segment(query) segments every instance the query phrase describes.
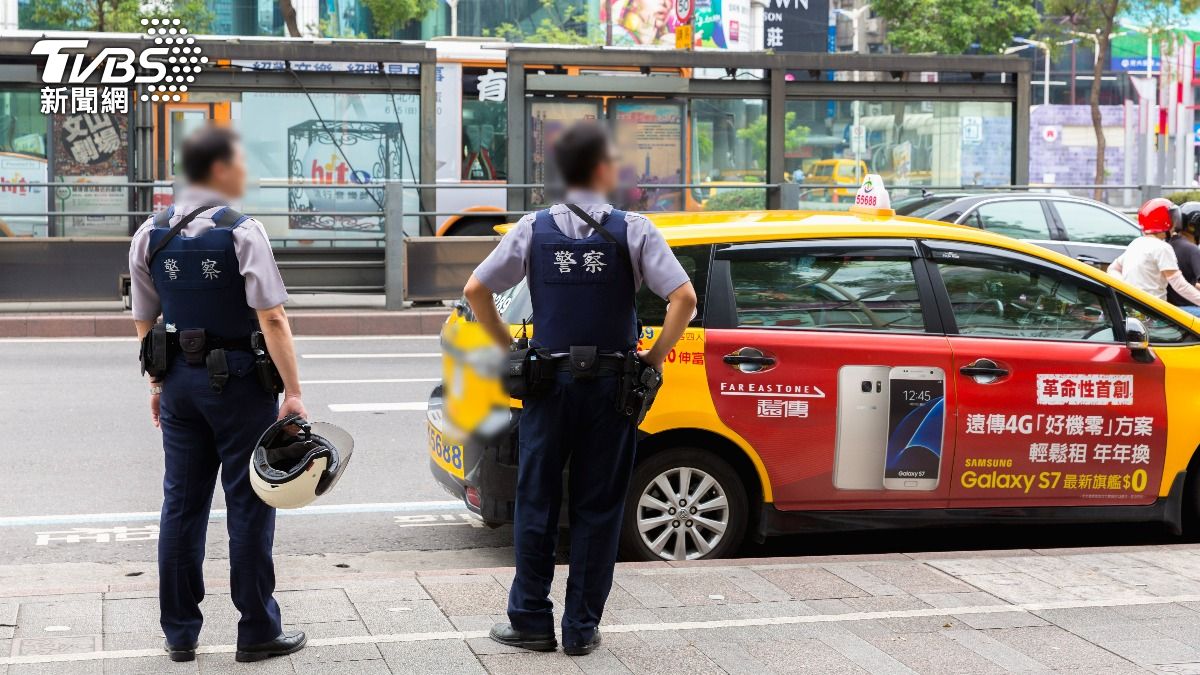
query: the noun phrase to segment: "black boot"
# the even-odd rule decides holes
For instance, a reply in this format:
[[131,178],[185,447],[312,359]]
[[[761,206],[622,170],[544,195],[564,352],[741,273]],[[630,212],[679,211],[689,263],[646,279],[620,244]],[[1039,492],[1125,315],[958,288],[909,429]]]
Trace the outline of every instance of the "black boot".
[[589,654],[595,650],[601,643],[601,637],[599,629],[596,629],[591,639],[581,644],[575,645],[569,645],[564,642],[563,649],[564,653],[570,656],[581,656]]
[[272,657],[288,655],[303,649],[306,644],[306,635],[301,631],[282,632],[277,638],[268,642],[238,648],[235,654],[235,660],[239,662],[251,662],[264,660]]
[[189,646],[181,647],[172,646],[169,642],[164,642],[164,648],[172,662],[188,662],[195,661],[197,644],[194,643]]
[[530,633],[518,631],[509,624],[497,624],[490,630],[490,638],[498,643],[527,650],[543,652],[555,651],[558,645],[554,633]]

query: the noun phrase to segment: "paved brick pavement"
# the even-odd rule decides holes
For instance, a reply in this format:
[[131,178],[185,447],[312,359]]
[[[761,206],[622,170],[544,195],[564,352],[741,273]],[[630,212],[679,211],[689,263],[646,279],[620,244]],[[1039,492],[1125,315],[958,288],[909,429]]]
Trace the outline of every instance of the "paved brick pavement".
[[[308,631],[311,646],[294,656],[245,666],[232,662],[236,615],[222,582],[224,561],[211,561],[201,656],[192,664],[173,664],[162,655],[153,577],[126,577],[126,567],[82,566],[0,569],[0,675],[99,673],[520,673],[1004,673],[1009,672],[1200,673],[1200,546],[1170,546],[764,559],[682,564],[624,564],[619,568],[603,626],[604,645],[591,656],[573,659],[560,654],[531,654],[494,644],[485,637],[489,626],[502,620],[511,568],[415,572],[396,569],[379,555],[338,562],[312,557],[280,560],[278,598],[288,625]],[[561,568],[553,596],[561,604],[565,570]]]

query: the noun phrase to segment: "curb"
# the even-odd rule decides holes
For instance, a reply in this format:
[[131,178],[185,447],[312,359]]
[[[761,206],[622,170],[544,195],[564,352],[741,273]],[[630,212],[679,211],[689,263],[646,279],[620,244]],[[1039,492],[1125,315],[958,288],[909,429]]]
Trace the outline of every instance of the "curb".
[[[298,336],[340,336],[437,335],[450,312],[446,310],[335,312],[313,312],[300,310],[289,314],[289,320],[294,334]],[[134,337],[136,333],[130,313],[116,314],[35,314],[0,316],[0,338],[43,338]]]

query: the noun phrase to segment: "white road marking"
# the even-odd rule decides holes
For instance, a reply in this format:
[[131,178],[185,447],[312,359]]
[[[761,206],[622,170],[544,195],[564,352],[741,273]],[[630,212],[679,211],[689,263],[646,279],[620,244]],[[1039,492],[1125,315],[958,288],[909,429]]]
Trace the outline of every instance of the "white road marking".
[[[1200,601],[1200,594],[1174,596],[1130,597],[1094,600],[1067,600],[1055,602],[974,606],[811,615],[612,625],[602,625],[604,633],[628,633],[678,631],[818,623],[860,622],[882,619],[969,615],[1000,613],[1035,613],[1043,610],[1154,605]],[[444,631],[440,632],[365,635],[309,639],[308,644],[313,647],[359,644],[380,644],[452,640],[467,640],[487,637],[488,631]],[[165,655],[161,649],[141,649],[85,652],[68,654],[17,656],[0,658],[0,666],[157,657]],[[222,654],[236,651],[236,645],[200,646],[197,652],[203,654]]]
[[[281,509],[276,512],[279,517],[351,514],[442,512],[453,511],[466,511],[462,501],[445,500],[441,501],[416,501],[410,502],[312,505],[297,509]],[[132,512],[56,515],[14,516],[0,518],[0,527],[14,527],[148,521],[157,521],[161,515],[158,511]],[[226,509],[213,509],[210,513],[210,520],[224,520],[227,515]]]
[[339,404],[329,404],[328,407],[333,412],[378,412],[401,411],[426,411],[428,407],[428,402],[393,402],[391,403],[361,403]]
[[345,384],[382,384],[405,383],[429,383],[440,382],[441,378],[391,378],[369,379],[339,379],[317,380],[301,380],[300,385],[322,385]]
[[384,359],[407,358],[439,358],[443,356],[441,352],[414,352],[410,353],[346,353],[324,354],[302,354],[300,358],[307,359],[320,359],[324,360],[341,359]]
[[394,516],[395,523],[401,528],[416,527],[460,526],[464,525],[479,528],[485,527],[484,521],[470,513],[458,513],[456,514],[436,514],[402,515]]

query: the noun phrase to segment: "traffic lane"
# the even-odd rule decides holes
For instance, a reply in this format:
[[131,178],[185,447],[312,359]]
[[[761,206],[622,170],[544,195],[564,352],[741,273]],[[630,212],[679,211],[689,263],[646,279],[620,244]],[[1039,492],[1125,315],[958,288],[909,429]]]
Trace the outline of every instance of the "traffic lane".
[[[378,512],[309,515],[282,511],[277,519],[275,547],[276,555],[315,555],[362,554],[378,552],[462,552],[465,558],[499,566],[512,566],[512,527],[490,528],[451,500],[434,503],[380,505]],[[747,541],[735,557],[749,559],[958,551],[1024,550],[1170,545],[1185,541],[1155,524],[1066,525],[955,527],[870,532],[820,533],[771,538],[762,543]],[[17,564],[153,562],[156,556],[158,521],[148,514],[146,518],[85,523],[0,525],[0,564]],[[226,523],[220,512],[208,523],[207,556],[211,559],[228,559]],[[559,562],[566,562],[569,551],[569,536],[560,536]]]
[[[277,519],[274,550],[276,555],[326,555],[333,559],[339,554],[359,554],[406,551],[477,552],[471,559],[488,559],[497,566],[512,566],[512,534],[509,528],[491,529],[461,507],[442,504],[433,508],[365,513],[341,513],[297,516],[282,511]],[[91,563],[154,562],[157,558],[158,522],[156,517],[104,522],[0,526],[0,565],[34,565],[64,563]],[[208,523],[206,553],[209,559],[229,559],[225,517],[219,514]]]
[[[7,497],[0,505],[0,516],[157,510],[161,497],[162,462],[161,435],[150,423],[145,381],[137,377],[134,340],[99,340],[0,341],[2,415],[9,437],[22,441],[21,461],[7,465]],[[441,368],[437,357],[397,359],[301,359],[301,377],[306,383],[306,402],[314,419],[325,419],[345,427],[356,437],[361,453],[354,466],[365,465],[375,480],[349,478],[338,486],[338,500],[362,499],[371,501],[428,498],[440,494],[433,482],[419,479],[425,470],[423,413],[416,411],[382,415],[333,413],[329,403],[425,402],[433,382],[346,384],[323,384],[328,380],[436,379]],[[301,340],[296,343],[301,354],[379,353],[389,349],[398,354],[430,349],[431,339]]]

